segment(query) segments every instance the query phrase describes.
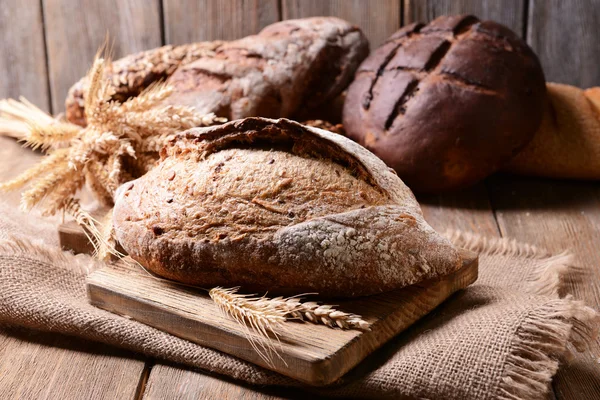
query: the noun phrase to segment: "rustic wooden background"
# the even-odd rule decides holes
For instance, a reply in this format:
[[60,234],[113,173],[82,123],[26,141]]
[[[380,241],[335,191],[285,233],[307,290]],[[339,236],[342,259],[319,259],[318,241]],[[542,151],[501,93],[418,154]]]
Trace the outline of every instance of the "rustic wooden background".
[[[427,21],[444,14],[469,13],[504,23],[526,38],[541,59],[548,80],[586,87],[600,85],[600,0],[79,0],[0,0],[0,98],[23,95],[36,104],[54,113],[61,112],[68,87],[85,73],[107,32],[114,41],[114,54],[118,56],[164,44],[216,39],[232,39],[256,32],[266,25],[281,19],[334,14],[360,25],[375,47],[402,25],[416,20]],[[13,398],[15,392],[26,398],[169,398],[176,394],[202,397],[217,394],[214,398],[237,397],[269,399],[278,398],[277,393],[259,392],[229,381],[96,344],[69,338],[18,330],[7,336],[0,328],[0,383],[0,398]],[[529,178],[496,176],[467,190],[458,193],[420,198],[426,218],[436,229],[456,228],[493,237],[505,236],[540,245],[557,252],[569,247],[577,256],[577,263],[600,267],[600,189],[597,183],[534,180]],[[600,342],[596,340],[591,351],[577,355],[572,363],[561,369],[553,382],[553,397],[570,400],[600,398],[599,364]],[[598,285],[568,282],[569,291],[596,308],[600,306]],[[588,282],[600,282],[600,268],[592,269]],[[32,152],[29,159],[24,155],[14,162],[34,163]]]
[[360,26],[370,39],[372,49],[405,23],[430,20],[443,14],[472,13],[482,18],[498,20],[522,35],[539,55],[548,80],[586,87],[600,85],[600,0],[229,0],[0,0],[0,98],[24,96],[46,110],[57,113],[64,109],[64,101],[68,88],[87,71],[96,51],[105,39],[107,32],[114,43],[115,57],[166,44],[218,39],[233,39],[258,32],[263,27],[278,20],[319,15],[334,15],[348,20]]

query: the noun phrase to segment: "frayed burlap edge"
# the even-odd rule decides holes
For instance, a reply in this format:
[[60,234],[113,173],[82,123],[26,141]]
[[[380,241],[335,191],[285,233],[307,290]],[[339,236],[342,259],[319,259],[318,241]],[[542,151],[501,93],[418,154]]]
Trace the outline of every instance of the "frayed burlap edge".
[[567,346],[569,342],[581,351],[585,345],[595,338],[598,334],[597,327],[600,322],[600,316],[596,311],[580,302],[568,297],[564,299],[556,299],[527,315],[520,326],[512,346],[512,350],[506,359],[505,368],[495,398],[500,399],[514,400],[540,398],[545,398],[549,391],[552,378],[558,370],[560,358],[568,354]]
[[0,253],[9,253],[14,256],[37,261],[44,263],[50,263],[80,275],[87,275],[97,269],[105,265],[104,263],[84,254],[75,255],[71,253],[64,251],[57,247],[50,246],[41,241],[35,241],[20,236],[12,235],[7,239],[0,242]]
[[539,264],[531,270],[526,289],[527,293],[558,298],[567,274],[578,267],[573,265],[574,257],[568,250],[554,256],[545,249],[532,245],[518,242],[514,239],[500,238],[489,238],[466,232],[454,230],[447,230],[444,234],[455,246],[489,256],[500,256],[526,258],[540,260]]
[[573,264],[574,257],[568,250],[554,256],[547,249],[505,238],[487,238],[471,233],[453,230],[447,230],[444,235],[456,246],[488,256],[500,256],[540,260],[539,264],[531,271],[526,289],[528,293],[556,298],[544,306],[527,315],[520,326],[511,347],[512,349],[506,359],[505,368],[495,398],[515,400],[519,399],[542,398],[549,392],[551,380],[559,368],[559,359],[571,356],[568,346],[569,342],[579,351],[584,351],[586,345],[597,337],[600,323],[600,314],[582,302],[573,300],[570,295],[563,299],[557,299],[566,274],[576,268]]

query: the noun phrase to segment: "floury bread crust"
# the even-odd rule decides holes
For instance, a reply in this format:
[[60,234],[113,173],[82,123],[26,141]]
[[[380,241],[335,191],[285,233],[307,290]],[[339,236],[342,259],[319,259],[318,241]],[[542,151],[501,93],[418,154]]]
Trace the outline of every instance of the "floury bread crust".
[[[166,46],[127,56],[114,62],[105,73],[115,91],[113,98],[120,101],[136,96],[154,82],[165,80],[174,88],[173,94],[165,101],[169,104],[192,106],[200,113],[213,113],[231,120],[258,115],[270,117],[293,117],[301,119],[336,98],[348,85],[360,63],[369,53],[368,41],[360,29],[346,21],[332,17],[315,17],[303,19],[281,21],[265,27],[260,33],[230,42],[203,42],[177,46]],[[84,95],[88,87],[85,77],[71,88],[66,100],[66,118],[71,122],[85,126]]]
[[399,288],[450,273],[461,266],[459,252],[425,222],[418,204],[411,192],[383,162],[367,150],[345,137],[283,119],[248,118],[216,127],[192,129],[181,134],[162,153],[159,165],[141,178],[124,185],[118,191],[114,213],[114,223],[118,240],[130,256],[158,275],[181,282],[206,287],[240,285],[244,290],[286,294],[316,292],[323,296],[340,297],[368,295]]

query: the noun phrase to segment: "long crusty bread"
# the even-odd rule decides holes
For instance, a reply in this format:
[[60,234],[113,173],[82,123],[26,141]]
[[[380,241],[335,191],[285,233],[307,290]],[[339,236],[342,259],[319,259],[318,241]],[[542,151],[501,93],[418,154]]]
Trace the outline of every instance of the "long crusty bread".
[[[174,87],[174,92],[166,102],[170,104],[192,106],[200,113],[213,113],[232,120],[252,116],[303,118],[311,112],[327,105],[337,97],[350,82],[359,64],[368,55],[368,41],[359,28],[346,21],[332,17],[315,17],[302,19],[281,21],[265,27],[260,33],[230,42],[206,42],[177,46],[167,46],[131,55],[116,61],[106,72],[115,92],[114,99],[121,101],[136,95],[153,83],[164,80]],[[69,121],[84,125],[83,99],[87,89],[87,82],[84,78],[70,89],[66,102],[66,116]]]
[[424,221],[420,208],[413,195],[392,170],[373,154],[345,137],[283,119],[250,118],[215,127],[193,129],[182,134],[163,152],[160,164],[142,177],[119,188],[114,211],[114,224],[119,241],[129,255],[156,274],[175,280],[204,287],[240,285],[245,290],[287,294],[316,292],[324,296],[359,296],[388,291],[447,274],[459,268],[461,261],[458,251]]
[[562,84],[548,83],[547,88],[548,97],[542,124],[532,140],[504,169],[513,172],[522,174],[546,177],[580,179],[600,179],[600,87],[585,90],[572,86]]

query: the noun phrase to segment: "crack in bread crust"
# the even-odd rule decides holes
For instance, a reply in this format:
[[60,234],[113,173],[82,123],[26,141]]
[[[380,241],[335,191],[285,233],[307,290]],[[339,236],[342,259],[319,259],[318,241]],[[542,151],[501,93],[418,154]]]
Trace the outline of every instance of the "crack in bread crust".
[[[142,210],[132,220],[142,221],[148,229],[170,240],[192,237],[198,240],[220,241],[226,239],[239,240],[249,234],[262,240],[283,227],[300,223],[313,218],[387,203],[389,199],[366,182],[355,177],[345,168],[328,160],[302,156],[278,150],[228,148],[211,154],[199,160],[190,153],[177,157],[168,157],[158,166],[149,172],[145,180],[136,184],[123,195],[138,198],[137,209]],[[181,214],[185,208],[187,215],[184,219]]]

